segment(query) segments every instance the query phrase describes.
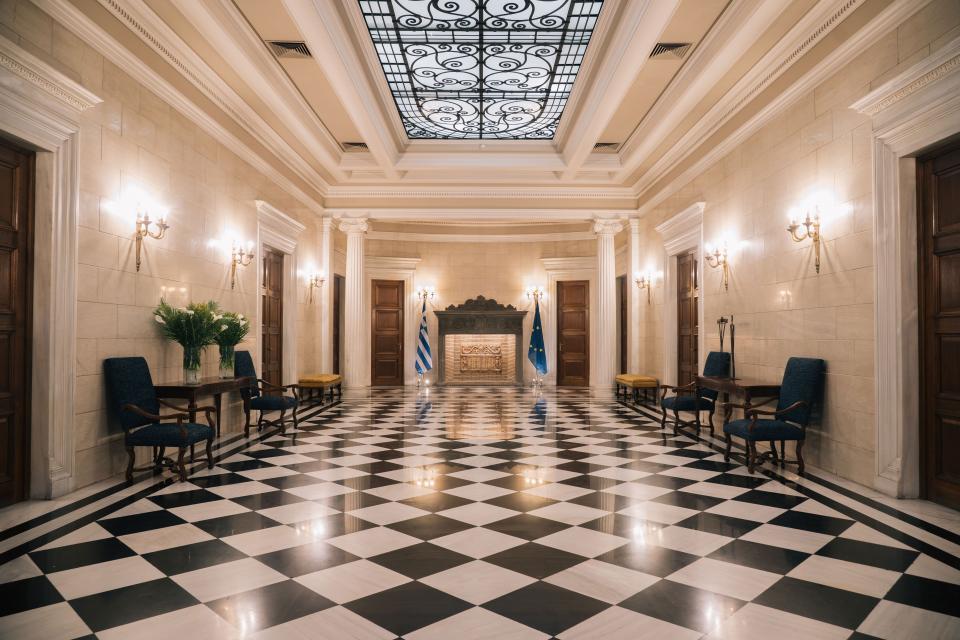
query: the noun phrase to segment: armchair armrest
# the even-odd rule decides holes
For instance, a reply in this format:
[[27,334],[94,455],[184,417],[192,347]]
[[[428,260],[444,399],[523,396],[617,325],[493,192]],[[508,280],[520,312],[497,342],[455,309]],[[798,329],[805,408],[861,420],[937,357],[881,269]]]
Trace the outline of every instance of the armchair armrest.
[[766,415],[777,416],[788,413],[796,409],[804,406],[808,404],[808,402],[804,400],[800,400],[795,402],[791,405],[781,410],[769,411],[771,410],[750,409],[749,414]]
[[159,415],[150,413],[133,404],[128,403],[122,407],[123,410],[132,412],[142,417],[158,422],[163,420],[176,419],[182,437],[186,438],[186,428],[184,424],[184,419],[189,420],[189,413],[177,413],[166,416]]
[[295,383],[290,384],[286,385],[276,385],[267,381],[262,379],[258,379],[258,382],[264,391],[273,391],[282,392],[288,389],[295,390],[299,388],[299,384]]
[[667,385],[661,384],[660,387],[662,390],[661,397],[661,401],[665,398],[668,391],[673,391],[676,395],[680,395],[688,393],[695,393],[696,387],[696,381],[680,386]]
[[[157,399],[160,404],[183,413],[189,413],[190,409],[188,407],[176,405],[171,402],[161,399]],[[194,409],[198,412],[203,411],[216,411],[215,407],[211,406],[199,406]]]

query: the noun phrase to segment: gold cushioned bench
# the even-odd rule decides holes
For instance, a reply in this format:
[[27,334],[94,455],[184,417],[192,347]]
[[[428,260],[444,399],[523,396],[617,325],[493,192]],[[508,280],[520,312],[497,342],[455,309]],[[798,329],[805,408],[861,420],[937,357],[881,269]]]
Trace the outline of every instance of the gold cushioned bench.
[[320,399],[322,399],[325,393],[329,390],[329,396],[332,401],[335,391],[338,397],[342,397],[342,377],[338,374],[313,374],[300,377],[298,384],[302,394],[305,390],[310,395],[316,390],[320,390]]
[[625,400],[631,389],[634,402],[639,401],[639,392],[642,388],[646,399],[648,393],[652,393],[654,401],[658,394],[659,386],[659,382],[657,378],[650,376],[635,374],[618,374],[615,378],[617,397],[619,398],[622,393]]

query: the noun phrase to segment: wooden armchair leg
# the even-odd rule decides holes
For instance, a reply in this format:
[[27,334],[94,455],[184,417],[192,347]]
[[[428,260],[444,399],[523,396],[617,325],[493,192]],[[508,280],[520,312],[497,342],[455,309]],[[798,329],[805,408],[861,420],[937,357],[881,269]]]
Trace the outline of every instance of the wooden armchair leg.
[[797,440],[796,448],[796,452],[798,463],[798,472],[801,476],[804,472],[804,463],[802,455],[802,448],[804,444],[804,440],[800,439],[802,440]]
[[748,471],[751,474],[753,474],[754,470],[756,455],[756,445],[755,441],[749,440],[747,442],[747,449]]
[[191,443],[190,446],[190,462],[191,464],[195,463],[196,460],[195,455],[195,443]]
[[700,418],[701,412],[698,407],[695,412],[695,425],[697,438],[699,438],[701,430],[701,422]]
[[785,441],[781,439],[780,443],[781,455],[781,459],[780,466],[785,468],[786,462],[786,450]]
[[725,434],[725,438],[726,444],[724,455],[724,461],[729,463],[732,446],[732,438],[729,434]]
[[286,409],[281,409],[279,420],[279,424],[280,430],[281,435],[285,434],[285,419]]
[[186,481],[186,472],[185,468],[184,459],[186,451],[186,447],[179,447],[177,463],[178,467],[180,481]]
[[212,452],[212,448],[213,438],[209,438],[206,442],[206,447],[207,465],[208,469],[212,469],[214,465],[213,461]]
[[661,407],[662,418],[661,419],[661,428],[664,430],[667,417],[667,413],[665,408]]
[[673,434],[677,436],[680,422],[679,413],[675,408],[673,411],[674,418],[673,429]]
[[245,438],[249,438],[250,426],[250,410],[246,408],[245,413],[245,424],[244,428]]
[[770,441],[770,445],[772,457],[772,461],[776,466],[779,462],[778,452],[775,441]]
[[126,481],[129,485],[132,483],[133,472],[135,459],[135,455],[134,448],[130,446],[127,446],[126,449],[128,456],[128,462],[125,475]]
[[709,419],[709,429],[711,437],[715,437],[715,431],[714,420],[715,408],[709,412],[708,421]]

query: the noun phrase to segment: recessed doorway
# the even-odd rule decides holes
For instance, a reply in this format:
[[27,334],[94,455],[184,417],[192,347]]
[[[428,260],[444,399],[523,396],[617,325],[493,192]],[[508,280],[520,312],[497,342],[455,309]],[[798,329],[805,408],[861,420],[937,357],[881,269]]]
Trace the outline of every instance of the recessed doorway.
[[557,374],[557,385],[562,386],[589,386],[589,280],[557,281],[557,306],[558,310],[557,329],[558,342],[557,347],[558,361]]
[[266,246],[263,253],[262,302],[262,342],[262,376],[269,384],[282,385],[283,335],[283,292],[284,254]]
[[404,280],[372,280],[371,330],[371,385],[376,386],[403,386],[404,338]]

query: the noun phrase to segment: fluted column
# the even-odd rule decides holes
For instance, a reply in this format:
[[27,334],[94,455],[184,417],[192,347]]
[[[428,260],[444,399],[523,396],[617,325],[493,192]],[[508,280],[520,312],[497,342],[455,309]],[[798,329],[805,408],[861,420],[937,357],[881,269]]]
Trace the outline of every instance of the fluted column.
[[368,228],[366,219],[360,218],[342,219],[339,228],[347,237],[344,314],[344,383],[346,387],[361,387],[369,385],[369,358],[368,354],[369,338],[367,334],[364,309],[365,291],[365,272],[364,249],[365,234]]
[[592,386],[612,388],[615,374],[618,350],[616,341],[617,333],[616,276],[614,237],[623,227],[619,220],[596,219],[594,227],[598,242],[597,248],[598,326],[597,339],[598,353],[596,358],[597,368],[596,373],[592,375]]
[[333,331],[332,294],[334,286],[333,259],[333,218],[326,217],[321,220],[319,257],[319,271],[324,279],[324,283],[318,291],[320,310],[319,350],[320,354],[319,370],[326,373],[333,372]]
[[629,310],[627,333],[628,333],[628,370],[632,373],[639,373],[641,369],[641,323],[645,317],[642,310],[647,301],[646,292],[640,290],[636,283],[636,279],[643,269],[641,265],[641,222],[639,218],[630,218],[628,222],[630,232],[629,243],[630,259],[628,272]]

